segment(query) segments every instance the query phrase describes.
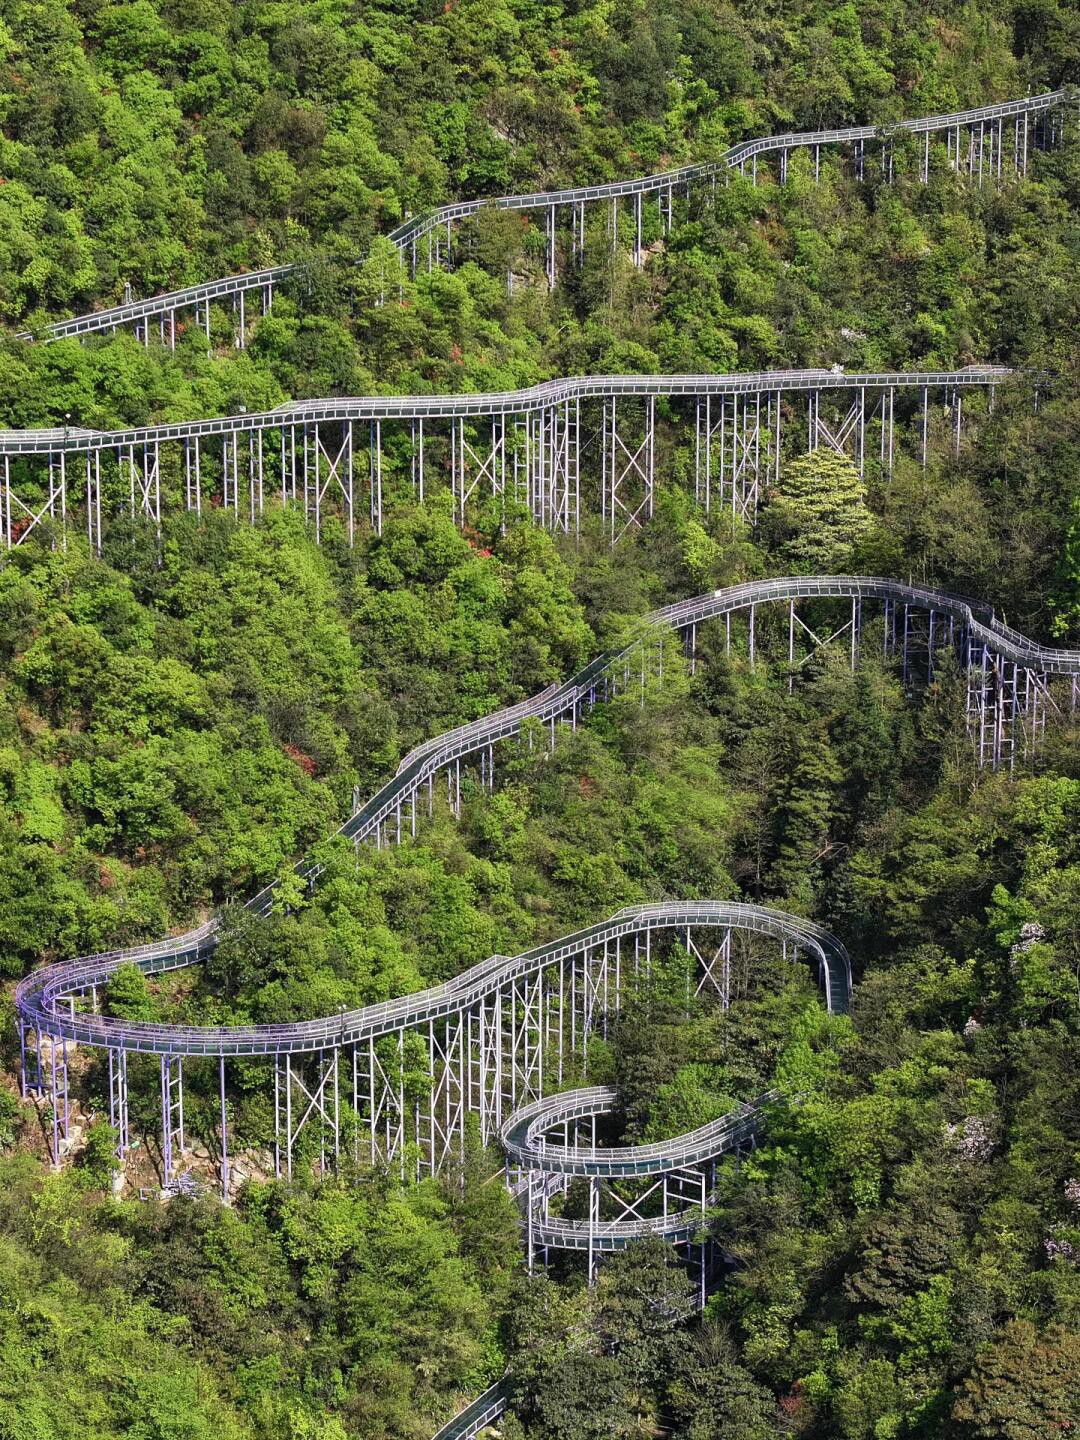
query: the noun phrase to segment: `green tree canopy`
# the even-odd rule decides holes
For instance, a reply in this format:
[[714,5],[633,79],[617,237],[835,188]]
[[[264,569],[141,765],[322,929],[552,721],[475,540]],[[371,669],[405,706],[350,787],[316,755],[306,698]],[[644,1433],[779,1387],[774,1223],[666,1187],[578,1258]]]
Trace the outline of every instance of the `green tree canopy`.
[[866,486],[849,458],[823,447],[784,465],[777,485],[770,493],[766,519],[769,535],[785,565],[796,573],[845,573],[859,544],[867,538],[873,523],[866,501]]
[[962,1434],[977,1440],[1053,1440],[1080,1425],[1080,1387],[1076,1384],[1080,1366],[1080,1335],[1052,1326],[1041,1335],[1030,1321],[1013,1320],[978,1358],[962,1384],[960,1396],[953,1407],[953,1418],[960,1423]]

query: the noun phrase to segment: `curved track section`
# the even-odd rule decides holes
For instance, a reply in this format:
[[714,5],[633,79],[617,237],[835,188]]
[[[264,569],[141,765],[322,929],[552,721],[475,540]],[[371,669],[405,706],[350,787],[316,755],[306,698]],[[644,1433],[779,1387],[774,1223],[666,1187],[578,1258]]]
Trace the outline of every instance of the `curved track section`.
[[[396,774],[340,827],[338,834],[355,842],[393,842],[415,831],[418,800],[431,795],[437,774],[449,774],[452,804],[459,804],[461,761],[469,756],[480,760],[485,778],[490,784],[494,745],[519,736],[530,721],[554,734],[558,723],[573,720],[599,700],[638,684],[638,666],[655,665],[660,635],[673,629],[693,645],[698,625],[743,613],[752,625],[758,607],[821,599],[850,601],[855,625],[866,602],[881,602],[892,622],[894,646],[899,615],[917,612],[937,618],[937,643],[961,641],[969,667],[990,657],[999,670],[1005,664],[1046,681],[1049,675],[1080,677],[1080,651],[1041,645],[1000,622],[989,608],[941,591],[883,577],[795,577],[749,582],[675,603],[643,617],[625,644],[599,656],[575,676],[519,703],[421,744],[403,759]],[[218,944],[217,922],[212,921],[192,931],[151,944],[42,967],[20,982],[15,996],[22,1027],[78,1043],[171,1055],[235,1056],[315,1053],[341,1040],[367,1039],[458,1010],[474,1001],[497,973],[505,977],[516,967],[526,969],[552,947],[542,947],[510,961],[496,956],[439,987],[348,1014],[292,1024],[237,1027],[152,1026],[118,1021],[73,1009],[69,998],[101,986],[121,964],[133,963],[148,974],[201,962]],[[268,885],[247,903],[254,914],[267,915],[274,903],[275,885]],[[313,883],[319,873],[319,864],[305,859],[294,872]]]
[[[618,1109],[618,1091],[606,1086],[567,1091],[521,1108],[503,1127],[501,1138],[507,1158],[508,1177],[522,1204],[530,1265],[537,1250],[568,1250],[588,1253],[591,1277],[598,1255],[620,1251],[641,1238],[656,1237],[678,1245],[690,1245],[704,1228],[707,1206],[712,1198],[715,1161],[754,1142],[760,1131],[767,1095],[693,1131],[662,1142],[630,1147],[603,1147],[595,1144],[595,1120]],[[588,1196],[588,1219],[568,1219],[550,1210],[551,1197],[564,1192],[572,1178],[585,1178]],[[592,1126],[593,1144],[571,1143],[570,1134],[584,1120]],[[649,1181],[631,1196],[614,1181]],[[561,1126],[565,1133],[564,1144],[547,1142],[546,1133]],[[601,1216],[601,1198],[606,1198],[614,1215]]]
[[[612,1147],[552,1142],[546,1137],[551,1130],[617,1111],[618,1093],[613,1087],[600,1086],[564,1091],[537,1101],[516,1111],[502,1129],[500,1139],[511,1168],[580,1177],[633,1178],[653,1176],[718,1158],[751,1137],[767,1096],[712,1122],[670,1140],[627,1147]],[[818,929],[822,945],[835,953],[840,969],[843,946],[825,931]],[[836,1009],[847,1009],[847,997]]]
[[[756,1106],[658,1146],[588,1155],[547,1144],[541,1129],[553,1113],[570,1124],[568,1107],[597,1106],[596,1095],[535,1104],[587,1066],[589,1035],[605,1032],[627,985],[649,970],[652,939],[663,931],[683,945],[726,1006],[733,931],[778,944],[816,962],[830,1010],[842,1013],[850,1002],[851,970],[844,947],[813,923],[761,907],[704,900],[633,906],[600,923],[512,957],[493,956],[442,985],[342,1015],[285,1025],[206,1027],[133,1023],[97,1014],[97,990],[124,963],[152,974],[199,962],[219,944],[217,921],[152,944],[42,967],[19,983],[16,994],[23,1088],[51,1098],[53,1159],[61,1159],[68,1140],[68,1046],[99,1046],[107,1054],[109,1107],[122,1161],[128,1142],[128,1060],[154,1057],[161,1070],[161,1186],[173,1188],[184,1153],[184,1065],[217,1062],[221,1108],[220,1167],[223,1196],[230,1195],[225,1063],[229,1057],[262,1057],[273,1064],[275,1172],[290,1177],[295,1164],[337,1164],[351,1142],[355,1162],[437,1173],[465,1144],[467,1116],[477,1115],[484,1140],[503,1134],[516,1160],[525,1162],[524,1196],[530,1255],[556,1247],[585,1251],[592,1274],[599,1253],[656,1233],[699,1250],[702,1285],[707,1263],[699,1239],[715,1156],[754,1136]],[[559,725],[620,692],[643,693],[646,674],[663,674],[664,636],[672,630],[684,639],[693,664],[698,624],[719,621],[740,617],[754,665],[756,612],[763,606],[787,605],[793,645],[795,604],[814,600],[850,604],[849,632],[854,661],[864,604],[882,605],[886,653],[902,657],[905,678],[917,659],[912,616],[929,620],[924,662],[930,673],[943,643],[957,651],[969,674],[969,711],[980,759],[999,761],[1003,719],[1031,724],[1051,676],[1068,676],[1075,701],[1080,652],[1039,645],[958,596],[881,577],[795,577],[747,583],[682,601],[642,617],[622,645],[601,655],[568,681],[416,747],[390,779],[337,832],[354,842],[393,843],[416,831],[417,801],[431,798],[437,774],[447,776],[450,804],[460,809],[462,760],[480,760],[481,784],[493,784],[495,744],[518,737],[554,746]],[[443,1437],[472,1437],[505,1407],[505,1390],[498,1384],[448,1424]],[[622,1213],[601,1213],[601,1192],[650,1181],[663,1187],[662,1214],[647,1213],[640,1197],[621,1195]],[[548,1203],[579,1172],[589,1189],[589,1221],[564,1220]],[[406,1090],[406,1037],[414,1086],[417,1044],[425,1057],[424,1096]],[[272,884],[248,901],[251,912],[265,916],[275,902]],[[321,867],[307,859],[294,872],[314,884]],[[988,753],[984,735],[999,737]],[[355,1120],[343,1130],[342,1112]]]
[[[537,1251],[566,1250],[587,1252],[591,1280],[598,1255],[623,1249],[636,1240],[652,1235],[680,1245],[692,1245],[703,1230],[706,1212],[715,1188],[715,1164],[721,1158],[754,1142],[761,1128],[765,1106],[778,1095],[773,1091],[689,1132],[660,1141],[629,1146],[597,1145],[596,1118],[618,1112],[618,1090],[600,1085],[540,1097],[513,1112],[499,1131],[510,1184],[522,1203],[530,1269]],[[837,939],[821,927],[788,915],[737,905],[729,916],[732,927],[774,934],[801,953],[817,957],[830,1013],[845,1013],[850,1006],[851,986],[846,950]],[[551,1210],[551,1198],[565,1192],[573,1179],[584,1180],[588,1197],[588,1219],[571,1219]],[[577,1137],[582,1126],[592,1133],[588,1144]],[[705,1256],[702,1251],[699,1271],[704,1284]],[[718,985],[722,1001],[726,1004],[726,988]]]
[[[440,986],[341,1015],[288,1024],[225,1027],[139,1024],[97,1014],[97,991],[121,965],[133,964],[149,975],[193,964],[209,956],[220,941],[217,921],[156,943],[45,966],[22,980],[15,991],[24,1089],[51,1096],[54,1157],[62,1155],[68,1133],[67,1046],[81,1043],[108,1051],[111,1116],[126,1148],[128,1056],[154,1054],[161,1065],[164,1182],[171,1183],[174,1154],[183,1153],[183,1067],[185,1060],[216,1059],[220,1068],[223,1191],[227,1194],[225,1067],[227,1057],[262,1057],[274,1063],[277,1170],[291,1175],[296,1141],[310,1121],[322,1130],[321,1155],[341,1156],[341,1086],[368,1136],[354,1157],[410,1169],[439,1169],[463,1139],[466,1114],[479,1114],[483,1138],[493,1138],[514,1109],[542,1095],[553,1058],[561,1086],[564,1054],[585,1055],[587,1036],[619,1008],[621,988],[647,959],[654,931],[678,931],[723,999],[727,985],[714,966],[733,929],[748,930],[816,957],[830,1008],[843,1010],[850,987],[848,960],[808,923],[752,906],[695,900],[631,907],[605,922],[512,957],[494,956]],[[865,605],[882,606],[884,647],[910,685],[932,677],[944,649],[952,650],[967,673],[968,720],[980,764],[1010,764],[1033,753],[1049,712],[1060,708],[1050,689],[1069,685],[1073,710],[1079,702],[1080,652],[1042,646],[998,621],[991,611],[953,595],[880,577],[793,577],[747,583],[673,604],[642,618],[620,646],[602,654],[570,680],[419,746],[405,757],[396,774],[336,832],[353,842],[395,843],[416,832],[419,810],[431,806],[437,776],[445,777],[450,807],[460,811],[462,763],[479,765],[481,786],[494,785],[494,745],[522,736],[530,747],[554,745],[560,728],[620,692],[643,696],[647,674],[663,677],[665,633],[679,634],[694,666],[698,625],[719,620],[747,649],[754,667],[757,615],[763,606],[787,606],[790,674],[797,673],[795,606],[812,600],[850,605],[848,621],[816,646],[841,639],[855,661]],[[431,1091],[426,1112],[406,1104],[403,1047],[405,1034],[418,1036],[427,1054]],[[692,938],[697,928],[721,932],[721,947],[710,961]],[[272,883],[247,902],[252,913],[265,916],[275,903]],[[294,872],[313,885],[321,870],[316,860],[303,860]]]
[[[418,244],[485,208],[546,214],[549,222],[549,278],[554,281],[554,215],[569,210],[573,214],[575,254],[584,241],[583,207],[632,199],[637,207],[638,235],[634,256],[640,256],[640,207],[644,197],[655,196],[667,209],[667,224],[671,219],[673,195],[750,166],[755,177],[758,160],[776,158],[782,179],[786,179],[788,156],[799,149],[810,149],[817,156],[823,147],[852,147],[858,175],[862,176],[866,144],[878,141],[883,145],[883,177],[892,178],[891,137],[901,133],[925,137],[926,144],[919,165],[920,180],[930,178],[929,137],[946,137],[951,166],[979,180],[998,180],[1008,173],[1025,174],[1030,150],[1035,146],[1035,129],[1070,103],[1074,92],[1065,89],[962,111],[913,119],[886,126],[862,125],[755,138],[733,146],[717,161],[687,166],[637,179],[447,204],[421,216],[410,218],[388,234],[398,251],[417,267]],[[274,287],[298,272],[300,266],[288,264],[214,280],[49,324],[43,338],[52,339],[96,333],[134,324],[148,341],[151,321],[159,321],[161,341],[175,344],[177,314],[192,312],[210,333],[209,305],[228,299],[237,310],[242,344],[245,296],[259,294],[264,311],[271,306]],[[1055,140],[1056,132],[1049,131],[1043,139]]]
[[[193,1058],[306,1056],[362,1045],[428,1025],[475,1008],[493,993],[531,978],[566,958],[651,932],[702,928],[745,931],[780,941],[813,956],[820,968],[829,1008],[846,1011],[851,987],[850,965],[844,948],[812,924],[768,908],[738,902],[674,901],[627,907],[609,919],[511,957],[496,955],[476,964],[444,984],[362,1009],[311,1021],[251,1026],[205,1026],[163,1025],[114,1019],[76,1009],[69,1001],[107,982],[120,965],[133,963],[146,973],[157,973],[203,960],[217,945],[217,931],[209,925],[176,940],[37,970],[17,987],[17,1007],[24,1027],[61,1040],[129,1052]],[[251,906],[259,914],[268,913],[271,891],[264,891]]]
[[[707,1208],[713,1197],[713,1162],[754,1142],[761,1129],[764,1107],[773,1096],[772,1091],[705,1126],[663,1142],[627,1147],[609,1147],[569,1142],[570,1128],[617,1110],[618,1091],[600,1086],[562,1092],[518,1109],[503,1126],[500,1138],[506,1155],[508,1181],[521,1202],[530,1269],[537,1253],[545,1257],[550,1250],[569,1251],[586,1256],[590,1279],[594,1278],[598,1257],[622,1250],[641,1238],[658,1238],[685,1249],[693,1271],[696,1261],[700,1303],[703,1299],[709,1250],[705,1229]],[[505,1413],[513,1391],[505,1375],[445,1424],[432,1440],[471,1440]],[[643,1195],[660,1214],[614,1219],[600,1217],[601,1185],[616,1180],[641,1180],[644,1176],[656,1182]],[[551,1212],[551,1198],[564,1193],[571,1178],[584,1178],[588,1186],[588,1219],[567,1219]],[[616,1193],[615,1208],[633,1212],[639,1207]],[[562,1126],[566,1143],[551,1142],[546,1135]],[[824,942],[835,947],[839,943],[820,930]]]

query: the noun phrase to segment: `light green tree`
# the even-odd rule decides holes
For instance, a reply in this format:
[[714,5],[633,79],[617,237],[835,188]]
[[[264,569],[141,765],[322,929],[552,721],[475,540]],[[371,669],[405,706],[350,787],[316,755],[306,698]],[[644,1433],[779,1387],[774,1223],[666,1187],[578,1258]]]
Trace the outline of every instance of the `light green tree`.
[[108,1015],[125,1020],[141,1022],[157,1020],[158,1016],[157,1006],[144,974],[133,963],[120,965],[112,974],[105,989],[105,1010]]
[[835,573],[845,571],[857,546],[866,539],[874,523],[866,504],[866,485],[851,461],[831,450],[819,449],[786,465],[770,498],[767,514],[767,529],[771,543],[791,569],[800,573]]

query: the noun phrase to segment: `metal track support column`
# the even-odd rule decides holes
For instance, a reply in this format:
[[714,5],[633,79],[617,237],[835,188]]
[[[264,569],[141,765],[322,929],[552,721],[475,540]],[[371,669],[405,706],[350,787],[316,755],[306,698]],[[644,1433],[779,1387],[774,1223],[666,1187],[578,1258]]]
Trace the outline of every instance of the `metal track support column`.
[[115,1050],[110,1048],[108,1052],[109,1092],[109,1112],[110,1124],[116,1135],[117,1141],[115,1152],[118,1160],[123,1162],[129,1143],[128,1081],[127,1076],[127,1052],[122,1049]]
[[174,1162],[178,1156],[182,1155],[185,1148],[182,1057],[162,1054],[160,1062],[161,1082],[162,1143],[162,1173],[163,1189],[168,1190],[172,1183]]

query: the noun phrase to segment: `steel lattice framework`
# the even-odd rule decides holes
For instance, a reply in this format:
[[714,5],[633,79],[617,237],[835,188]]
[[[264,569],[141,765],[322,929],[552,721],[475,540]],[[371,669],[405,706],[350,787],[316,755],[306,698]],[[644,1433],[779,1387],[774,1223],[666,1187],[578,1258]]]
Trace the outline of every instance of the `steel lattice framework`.
[[[755,1142],[767,1103],[779,1096],[767,1094],[698,1129],[664,1141],[627,1147],[597,1145],[596,1118],[618,1110],[618,1091],[603,1086],[562,1092],[521,1107],[503,1127],[500,1138],[506,1155],[508,1184],[521,1199],[529,1269],[538,1251],[545,1259],[551,1249],[585,1253],[590,1284],[595,1277],[597,1262],[601,1254],[623,1249],[636,1240],[652,1236],[688,1248],[698,1276],[700,1303],[704,1303],[707,1268],[706,1210],[714,1194],[716,1160]],[[566,1218],[552,1211],[551,1200],[566,1193],[573,1177],[586,1180],[587,1219]],[[688,953],[703,960],[688,929],[684,942]],[[716,954],[730,953],[731,932],[727,931]],[[838,1010],[848,1007],[847,989],[833,1001]],[[830,937],[825,943],[838,953],[840,944]],[[584,1125],[588,1144],[580,1133]]]
[[[1032,152],[1063,140],[1066,113],[1076,101],[1075,90],[1064,90],[881,126],[861,125],[754,138],[731,147],[720,159],[630,180],[452,203],[402,222],[388,237],[413,271],[451,260],[455,226],[486,209],[529,214],[543,221],[546,237],[546,276],[553,287],[566,249],[573,264],[581,260],[587,241],[586,211],[599,206],[605,211],[610,245],[619,245],[619,205],[631,207],[634,263],[643,264],[643,205],[655,199],[664,232],[675,223],[682,199],[704,191],[706,195],[736,171],[756,181],[762,162],[773,165],[779,183],[787,183],[791,157],[798,151],[810,152],[814,179],[820,176],[822,151],[838,149],[849,154],[856,178],[863,180],[872,165],[886,184],[894,180],[898,155],[925,184],[940,163],[980,185],[1026,174]],[[223,278],[55,322],[44,330],[43,339],[79,336],[133,326],[147,344],[155,327],[161,343],[173,345],[186,316],[210,333],[212,304],[229,301],[235,316],[235,344],[243,347],[251,301],[265,314],[272,306],[275,287],[303,272],[299,265],[287,264]],[[559,234],[569,228],[568,246]]]
[[58,530],[61,544],[78,511],[91,546],[99,552],[109,521],[142,519],[159,531],[167,505],[197,513],[218,506],[254,523],[272,503],[302,507],[319,540],[331,516],[352,544],[360,524],[381,533],[384,508],[384,458],[393,430],[396,452],[407,455],[407,473],[397,475],[391,492],[425,504],[436,481],[450,489],[457,523],[467,524],[481,503],[526,507],[534,522],[555,532],[577,534],[585,513],[598,513],[612,544],[642,527],[653,513],[657,489],[655,454],[662,405],[670,433],[692,443],[695,500],[704,508],[753,524],[762,495],[779,477],[782,443],[848,454],[862,474],[869,457],[891,475],[897,445],[896,398],[906,407],[911,447],[926,466],[932,435],[959,448],[965,394],[983,392],[992,406],[997,387],[1015,374],[1005,366],[975,365],[955,370],[846,373],[837,367],[728,374],[570,377],[511,392],[327,399],[287,403],[270,411],[104,431],[73,427],[0,432],[0,549],[20,545],[45,522]]
[[[340,1015],[287,1024],[211,1027],[130,1023],[97,1014],[97,991],[123,963],[153,974],[201,962],[219,944],[217,921],[161,942],[43,967],[22,981],[16,991],[24,1089],[48,1095],[52,1103],[54,1159],[64,1153],[68,1128],[67,1061],[69,1044],[103,1047],[109,1056],[111,1115],[123,1152],[128,1135],[127,1068],[131,1055],[155,1055],[161,1069],[162,1152],[166,1187],[183,1146],[183,1062],[214,1060],[220,1069],[222,1186],[229,1194],[225,1078],[227,1058],[263,1058],[273,1063],[277,1173],[292,1174],[295,1146],[306,1126],[318,1130],[322,1162],[339,1159],[349,1129],[354,1158],[395,1166],[404,1174],[439,1170],[463,1138],[466,1115],[476,1114],[485,1140],[494,1137],[513,1110],[561,1083],[571,1057],[586,1057],[588,1036],[606,1025],[631,977],[648,965],[654,931],[682,933],[707,982],[728,1002],[727,963],[733,931],[757,935],[816,958],[830,1008],[844,1009],[851,981],[846,956],[815,925],[757,907],[698,900],[635,907],[599,924],[513,957],[494,956],[440,986]],[[454,812],[460,810],[462,765],[478,766],[483,787],[495,785],[495,746],[513,740],[533,746],[551,743],[594,705],[618,693],[645,694],[647,677],[664,678],[665,636],[677,633],[695,665],[699,625],[723,621],[726,645],[745,644],[751,667],[757,662],[761,608],[786,606],[789,678],[821,645],[843,643],[855,664],[867,604],[881,606],[883,643],[910,685],[931,678],[950,650],[967,674],[968,719],[979,764],[1010,766],[1033,753],[1050,713],[1073,713],[1080,683],[1080,652],[1043,646],[998,621],[990,610],[943,592],[876,577],[796,577],[753,582],[682,601],[644,617],[624,644],[596,658],[571,680],[419,746],[404,758],[396,775],[346,821],[338,833],[354,843],[391,844],[413,835],[441,777]],[[840,603],[846,620],[820,634],[796,612],[810,602]],[[721,931],[719,948],[709,960],[694,936],[697,930]],[[266,916],[275,900],[272,884],[247,903],[253,914]],[[321,871],[317,862],[301,861],[295,873],[312,885]],[[405,1086],[419,1046],[424,1083]]]

